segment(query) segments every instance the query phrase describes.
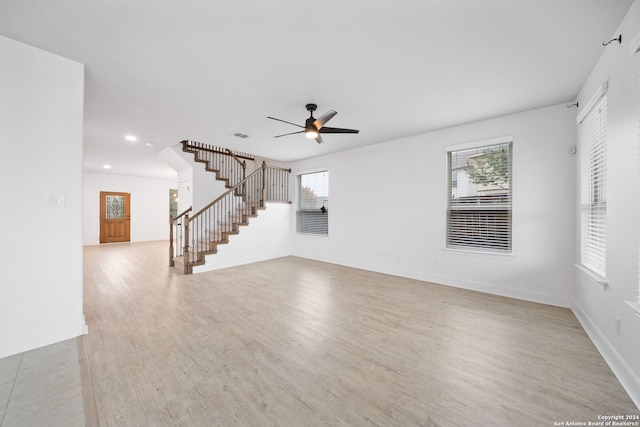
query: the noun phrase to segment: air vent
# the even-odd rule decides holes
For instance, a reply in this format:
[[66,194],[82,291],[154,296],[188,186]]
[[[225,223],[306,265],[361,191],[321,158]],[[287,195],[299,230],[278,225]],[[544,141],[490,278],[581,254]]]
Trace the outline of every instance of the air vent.
[[248,137],[248,135],[237,132],[233,134],[235,135],[234,136],[244,139]]

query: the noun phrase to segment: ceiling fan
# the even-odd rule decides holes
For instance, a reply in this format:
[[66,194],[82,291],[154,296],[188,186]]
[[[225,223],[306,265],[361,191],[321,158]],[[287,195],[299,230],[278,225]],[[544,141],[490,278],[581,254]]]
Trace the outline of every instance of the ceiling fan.
[[338,113],[334,110],[330,110],[319,118],[314,118],[313,113],[317,108],[317,105],[311,103],[306,105],[306,109],[310,112],[310,117],[305,122],[304,126],[276,118],[272,117],[266,117],[270,119],[286,123],[299,127],[304,129],[299,131],[275,136],[275,138],[296,134],[304,133],[306,137],[313,139],[318,143],[322,143],[323,140],[320,134],[327,134],[332,133],[336,134],[341,133],[348,133],[355,134],[359,133],[359,130],[353,129],[336,128],[323,126]]

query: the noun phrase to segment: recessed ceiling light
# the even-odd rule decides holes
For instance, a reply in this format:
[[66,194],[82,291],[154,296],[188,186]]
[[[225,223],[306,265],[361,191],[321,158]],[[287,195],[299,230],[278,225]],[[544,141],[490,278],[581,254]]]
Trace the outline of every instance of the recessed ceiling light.
[[133,135],[126,135],[125,138],[127,141],[133,142],[137,141],[137,137]]
[[104,164],[103,167],[105,169],[111,169],[111,165],[107,164]]
[[147,142],[144,144],[148,147],[155,147],[155,144],[154,144],[150,142]]

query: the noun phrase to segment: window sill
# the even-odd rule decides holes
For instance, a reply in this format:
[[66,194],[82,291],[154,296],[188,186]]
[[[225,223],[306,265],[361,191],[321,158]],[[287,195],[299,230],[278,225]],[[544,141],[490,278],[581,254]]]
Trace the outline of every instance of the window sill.
[[449,248],[445,247],[441,249],[443,252],[461,255],[469,255],[485,257],[494,258],[513,258],[514,254],[512,252],[506,253],[508,252],[496,252],[484,251],[469,249]]
[[602,277],[580,264],[576,263],[577,264],[573,264],[588,277],[594,283],[600,287],[604,291],[608,290],[609,285],[605,278]]
[[296,232],[296,235],[301,236],[317,237],[324,238],[328,237],[328,234],[309,233],[300,232]]
[[640,317],[640,302],[637,302],[625,301],[635,312],[636,316]]

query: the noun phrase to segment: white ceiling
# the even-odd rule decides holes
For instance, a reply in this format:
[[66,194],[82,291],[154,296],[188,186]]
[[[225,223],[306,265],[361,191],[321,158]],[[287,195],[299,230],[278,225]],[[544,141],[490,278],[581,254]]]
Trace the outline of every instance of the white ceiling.
[[[175,174],[155,153],[186,138],[285,161],[311,157],[520,111],[572,101],[605,48],[601,43],[611,38],[633,0],[325,0],[317,3],[306,0],[134,0],[0,0],[0,34],[86,64],[86,77],[84,170],[104,172],[103,163],[112,164],[111,173],[173,178]],[[317,117],[332,108],[339,113],[328,126],[361,129],[359,135],[325,135],[322,146],[300,135],[273,139],[275,135],[299,130],[293,126],[266,119],[267,115],[302,124],[308,116],[305,103],[318,103]],[[135,134],[140,140],[134,144],[123,139],[126,134]],[[250,136],[244,140],[233,136],[236,131]]]

